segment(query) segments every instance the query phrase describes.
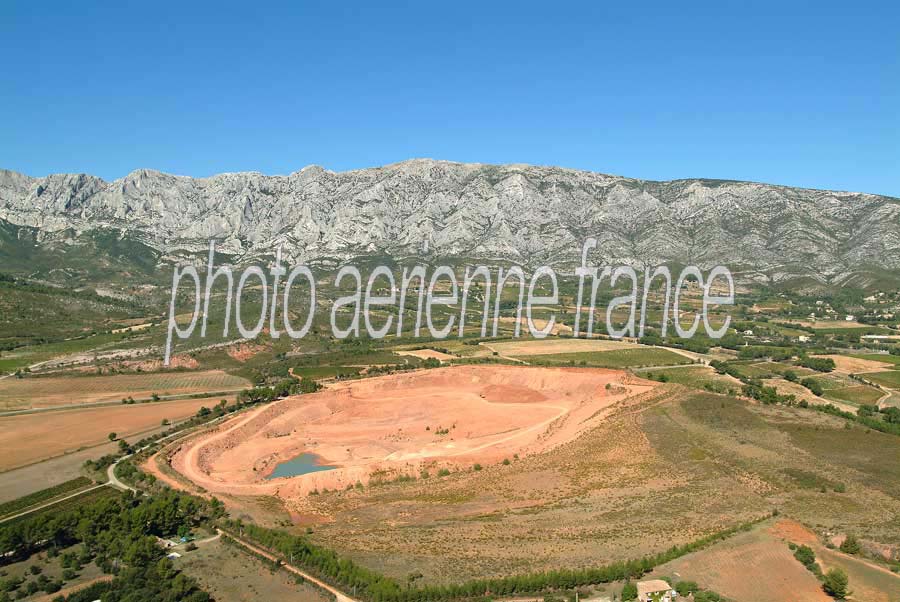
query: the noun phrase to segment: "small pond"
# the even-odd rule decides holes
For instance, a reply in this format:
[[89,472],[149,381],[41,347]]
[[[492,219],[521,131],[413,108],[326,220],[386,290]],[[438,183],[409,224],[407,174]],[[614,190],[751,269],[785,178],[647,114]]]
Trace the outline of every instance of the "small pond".
[[284,477],[292,477],[314,472],[330,470],[338,466],[323,464],[320,457],[312,453],[305,452],[293,458],[277,464],[272,472],[264,478],[269,479]]

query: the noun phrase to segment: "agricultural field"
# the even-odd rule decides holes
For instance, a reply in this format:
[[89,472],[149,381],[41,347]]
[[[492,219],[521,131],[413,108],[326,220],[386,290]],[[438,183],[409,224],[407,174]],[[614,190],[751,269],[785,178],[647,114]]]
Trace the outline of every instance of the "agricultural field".
[[399,350],[395,351],[398,355],[415,357],[422,360],[431,359],[435,359],[441,362],[446,362],[455,359],[455,356],[443,352],[428,348],[423,349],[413,350]]
[[359,375],[361,368],[357,367],[335,366],[323,366],[319,367],[305,367],[292,369],[291,372],[295,377],[306,379],[318,380],[334,378],[342,378],[353,377]]
[[68,496],[87,488],[93,486],[93,481],[82,476],[59,484],[55,486],[4,503],[0,503],[0,519],[8,517],[24,511],[47,503],[57,498]]
[[815,546],[815,550],[818,561],[825,571],[831,568],[841,568],[848,576],[853,600],[864,600],[868,602],[900,602],[900,575],[892,572],[885,568],[822,546]]
[[14,502],[19,499],[54,487],[61,486],[81,476],[84,462],[88,460],[94,460],[108,454],[118,453],[118,443],[108,442],[98,446],[85,448],[80,451],[75,452],[18,468],[0,472],[0,503]]
[[900,575],[863,558],[851,556],[829,548],[823,545],[821,537],[808,527],[791,520],[779,520],[772,525],[770,532],[782,541],[810,547],[814,552],[817,563],[823,572],[833,568],[841,568],[848,576],[853,600],[864,600],[868,602],[900,602]]
[[692,553],[658,567],[649,576],[660,578],[677,574],[680,579],[695,581],[703,587],[713,590],[733,600],[744,602],[769,602],[788,599],[784,596],[789,593],[790,599],[808,602],[831,602],[831,598],[822,591],[821,584],[815,576],[794,558],[787,544],[773,533],[770,522],[755,527],[752,531],[738,534],[707,549]]
[[893,389],[900,389],[900,370],[892,370],[883,372],[865,373],[859,375],[869,381],[870,381],[885,387]]
[[900,367],[900,355],[869,353],[871,354],[860,354],[849,356],[851,357],[868,361],[889,364],[896,367]]
[[878,389],[865,385],[856,385],[854,386],[842,387],[827,389],[823,395],[825,399],[847,402],[856,405],[873,405],[883,396],[883,392]]
[[116,432],[120,438],[130,438],[160,427],[163,418],[173,422],[192,416],[203,406],[215,405],[219,399],[189,399],[132,405],[122,405],[65,410],[36,412],[4,417],[0,421],[0,447],[6,451],[0,458],[0,472],[108,442],[107,434]]
[[95,334],[58,342],[31,344],[4,353],[0,357],[0,374],[13,372],[31,365],[49,361],[60,356],[121,347],[125,346],[132,338],[125,334]]
[[0,380],[0,411],[47,408],[66,405],[109,402],[117,402],[124,398],[131,397],[138,401],[150,399],[154,394],[164,397],[185,396],[208,392],[223,392],[236,391],[247,387],[251,384],[245,379],[217,370],[196,372],[166,372],[105,375],[101,376],[85,375],[8,378]]
[[886,400],[882,401],[882,405],[888,407],[895,407],[900,408],[900,393],[896,392],[892,392],[890,396]]
[[271,564],[249,555],[237,546],[228,544],[220,539],[199,544],[197,551],[181,552],[183,556],[175,561],[175,567],[198,580],[202,587],[218,602],[254,602],[258,601],[275,602],[301,599],[305,602],[329,602],[330,598],[309,584],[298,583],[295,577],[283,569],[275,569]]
[[530,364],[545,365],[573,365],[612,368],[635,368],[651,366],[664,366],[688,364],[694,363],[691,359],[668,349],[657,347],[636,347],[631,349],[624,349],[612,351],[559,353],[530,356],[519,356],[520,359]]
[[682,384],[692,388],[710,390],[717,392],[740,391],[741,383],[737,380],[725,375],[718,374],[712,367],[688,365],[682,367],[659,369],[648,368],[636,370],[637,374],[643,377],[658,381]]
[[769,379],[763,379],[762,383],[766,386],[774,387],[779,395],[794,395],[798,402],[804,400],[811,404],[825,405],[829,403],[844,411],[855,413],[858,408],[856,405],[847,403],[840,401],[817,396],[798,382],[792,382],[779,378],[773,378]]
[[600,339],[550,338],[539,340],[528,338],[523,338],[496,342],[488,341],[481,344],[502,355],[516,357],[525,356],[552,355],[609,351],[639,348],[638,344],[619,341]]
[[[777,362],[765,360],[761,361],[755,360],[747,361],[732,361],[729,365],[735,368],[739,374],[747,378],[762,379],[777,377],[781,375],[787,370],[792,368]],[[805,370],[800,369],[796,372],[799,374]],[[810,373],[813,371],[805,371]]]
[[805,321],[796,322],[800,325],[814,329],[817,333],[840,334],[890,334],[889,330],[883,327],[867,325],[856,321],[836,320],[818,320],[813,322]]
[[850,411],[855,412],[855,406],[866,404],[870,405],[874,404],[884,395],[883,391],[850,378],[837,372],[826,374],[817,373],[809,378],[819,384],[823,388],[822,398],[831,401],[851,405]]
[[51,505],[45,508],[38,509],[23,516],[5,520],[3,524],[6,525],[14,524],[19,521],[26,520],[38,516],[50,516],[59,512],[96,501],[119,497],[124,495],[122,491],[108,486],[89,489],[83,493]]
[[846,374],[850,374],[874,371],[879,371],[891,368],[891,364],[887,361],[879,361],[870,358],[875,357],[892,357],[888,355],[882,356],[876,356],[869,354],[862,356],[831,354],[829,355],[814,356],[822,358],[829,358],[833,360],[835,364],[835,372]]
[[[477,339],[469,339],[449,338],[441,341],[432,341],[428,343],[403,344],[392,347],[393,350],[399,352],[413,350],[427,344],[436,349],[461,357],[474,357],[491,355],[490,351],[486,349],[484,345],[477,344]],[[485,342],[492,345],[495,343],[489,340]],[[498,339],[498,343],[505,339]]]

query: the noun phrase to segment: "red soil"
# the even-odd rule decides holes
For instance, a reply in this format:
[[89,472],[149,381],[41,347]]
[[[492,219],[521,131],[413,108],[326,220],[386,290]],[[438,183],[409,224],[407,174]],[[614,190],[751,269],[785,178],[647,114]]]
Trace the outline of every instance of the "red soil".
[[[476,462],[493,463],[508,457],[543,451],[572,439],[604,418],[618,401],[649,390],[655,385],[616,370],[495,366],[462,366],[405,373],[343,383],[322,392],[288,398],[224,422],[215,430],[184,442],[173,458],[172,467],[209,492],[254,495],[277,495],[287,500],[301,496],[315,489],[333,489],[368,481],[373,473],[414,474],[424,466],[470,466]],[[305,452],[315,453],[337,469],[293,477],[264,480],[276,464]]]

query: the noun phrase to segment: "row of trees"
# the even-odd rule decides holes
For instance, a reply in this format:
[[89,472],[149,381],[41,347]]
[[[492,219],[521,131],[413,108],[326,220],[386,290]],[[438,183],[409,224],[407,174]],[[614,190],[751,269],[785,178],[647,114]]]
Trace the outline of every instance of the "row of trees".
[[871,429],[886,433],[900,436],[900,409],[894,408],[885,408],[879,411],[884,418],[879,418],[877,413],[860,408],[856,414],[842,410],[832,404],[825,405],[816,405],[810,406],[811,409],[859,423]]
[[798,359],[797,365],[820,372],[830,372],[835,369],[836,365],[832,358],[803,356]]
[[789,545],[794,552],[794,557],[819,579],[822,583],[823,590],[829,595],[839,600],[843,600],[850,595],[848,578],[845,572],[838,568],[830,569],[827,573],[823,574],[820,567],[817,562],[814,551],[808,546],[804,545],[798,545],[791,543]]
[[[900,436],[900,408],[889,407],[879,408],[873,405],[861,406],[856,414],[842,410],[831,404],[821,405],[817,404],[811,405],[804,400],[799,402],[800,407],[808,408],[857,422],[871,429]],[[773,404],[777,403],[791,405],[795,402],[795,395],[779,395],[775,388],[763,385],[761,381],[744,376],[735,365],[728,362],[714,360],[709,363],[719,374],[727,374],[740,380],[743,384],[742,392],[746,396],[768,404]],[[805,378],[799,383],[820,397],[824,391],[820,383],[810,378]],[[797,379],[789,370],[785,377],[794,383]]]

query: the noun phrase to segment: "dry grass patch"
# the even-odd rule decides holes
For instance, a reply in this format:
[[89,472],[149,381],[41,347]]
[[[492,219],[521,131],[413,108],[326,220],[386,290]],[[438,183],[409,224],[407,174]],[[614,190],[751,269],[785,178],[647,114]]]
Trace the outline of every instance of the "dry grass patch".
[[219,400],[201,399],[177,401],[41,412],[5,417],[0,420],[0,446],[5,452],[0,459],[0,472],[88,447],[108,442],[107,434],[114,432],[121,438],[131,437],[159,427],[163,418],[173,421],[184,419],[196,413],[200,407],[214,405]]
[[824,593],[817,578],[799,562],[794,559],[788,545],[770,532],[768,525],[762,525],[747,533],[741,533],[708,549],[693,553],[661,566],[651,576],[670,576],[677,573],[680,579],[696,581],[700,586],[712,590],[733,600],[744,602],[771,602],[777,600],[802,600],[806,602],[831,602],[831,598]]
[[138,399],[149,399],[153,394],[177,396],[209,392],[237,390],[251,385],[245,379],[217,370],[196,372],[168,372],[125,374],[101,376],[67,376],[16,378],[0,379],[0,410],[33,409],[83,403],[114,402],[126,397]]
[[633,343],[602,339],[549,338],[544,340],[527,339],[498,342],[488,342],[484,344],[500,354],[512,357],[554,354],[596,352],[638,348],[639,344]]

